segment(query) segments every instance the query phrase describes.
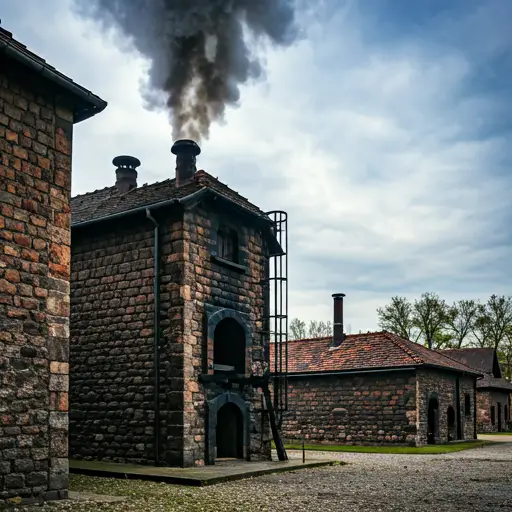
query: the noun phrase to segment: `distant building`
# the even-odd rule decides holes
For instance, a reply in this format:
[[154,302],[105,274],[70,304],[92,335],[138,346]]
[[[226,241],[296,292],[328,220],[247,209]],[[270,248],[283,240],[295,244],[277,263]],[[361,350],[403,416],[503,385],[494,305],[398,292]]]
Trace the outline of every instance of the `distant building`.
[[288,341],[288,411],[283,415],[282,436],[288,442],[304,441],[313,443],[348,444],[398,444],[420,446],[425,444],[476,438],[476,400],[477,378],[481,376],[480,372],[442,354],[388,332],[379,332],[351,335],[343,334],[342,306],[338,306],[342,293],[335,296],[334,337]]
[[477,427],[479,432],[498,432],[512,430],[510,411],[512,391],[512,383],[503,378],[496,351],[492,348],[465,348],[461,349],[444,350],[443,353],[480,372],[485,376],[477,382]]

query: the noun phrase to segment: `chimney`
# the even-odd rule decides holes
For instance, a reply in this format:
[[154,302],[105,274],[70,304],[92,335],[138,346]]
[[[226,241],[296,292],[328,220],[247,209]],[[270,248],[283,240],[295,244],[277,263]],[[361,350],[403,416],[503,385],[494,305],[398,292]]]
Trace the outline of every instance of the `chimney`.
[[112,161],[113,165],[117,167],[116,172],[116,181],[115,185],[120,193],[125,193],[132,189],[137,187],[137,178],[138,174],[136,168],[142,164],[137,158],[130,156],[117,156]]
[[196,171],[196,156],[200,154],[201,150],[197,143],[192,140],[186,139],[182,139],[175,142],[170,150],[176,157],[176,187],[180,187],[190,182],[192,179]]
[[342,344],[345,339],[344,329],[343,322],[343,299],[346,295],[342,293],[337,293],[332,295],[334,302],[333,332],[332,348],[338,347]]

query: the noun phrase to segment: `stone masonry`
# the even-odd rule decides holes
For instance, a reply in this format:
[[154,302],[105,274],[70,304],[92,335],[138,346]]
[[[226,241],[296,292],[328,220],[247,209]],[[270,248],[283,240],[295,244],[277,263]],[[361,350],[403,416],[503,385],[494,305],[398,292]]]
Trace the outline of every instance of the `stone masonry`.
[[414,443],[416,432],[416,392],[415,377],[413,373],[400,372],[396,373],[350,376],[308,377],[290,378],[288,398],[289,402],[289,411],[285,416],[283,424],[283,436],[287,441],[295,442],[303,440],[307,443],[321,443],[356,445],[356,444],[407,443]]
[[[70,205],[72,137],[74,117],[72,95],[67,95],[16,61],[0,56],[0,505],[36,502],[67,497],[68,479],[68,338],[70,250]],[[0,28],[0,37],[13,41],[10,33]],[[17,51],[25,51],[20,44]]]
[[[159,426],[160,464],[174,466],[193,466],[213,462],[209,456],[208,419],[219,400],[230,396],[248,410],[247,456],[252,460],[270,458],[270,439],[261,394],[252,388],[225,388],[214,383],[202,381],[201,376],[211,374],[209,356],[212,352],[212,340],[206,337],[210,318],[221,318],[216,312],[239,318],[252,341],[246,352],[246,375],[265,358],[260,334],[263,311],[263,294],[261,282],[264,273],[265,259],[262,234],[244,218],[209,201],[190,208],[166,208],[153,213],[160,226],[160,421]],[[155,465],[153,376],[154,248],[153,224],[141,216],[135,220],[128,217],[115,222],[103,221],[88,228],[73,228],[71,274],[71,344],[70,451],[72,458],[122,461]],[[232,265],[215,257],[217,228],[227,223],[238,232],[240,265]]]
[[[418,370],[409,372],[402,372],[367,374],[363,372],[356,376],[290,376],[288,390],[289,410],[285,415],[283,425],[283,437],[290,442],[302,441],[316,443],[357,445],[390,444],[394,443],[421,446],[427,443],[427,415],[429,398],[435,393],[439,403],[438,435],[435,442],[448,442],[447,409],[450,405],[457,411],[456,388],[457,374],[431,369]],[[461,376],[459,380],[461,434],[463,439],[474,439],[474,378]],[[465,394],[469,394],[470,408],[465,410]],[[457,431],[457,415],[454,427]]]
[[[477,397],[477,420],[478,432],[487,433],[498,432],[500,425],[502,432],[510,428],[510,392],[490,389],[489,390],[479,389]],[[492,420],[491,408],[494,408],[494,423]],[[501,416],[500,421],[498,417],[499,411]]]

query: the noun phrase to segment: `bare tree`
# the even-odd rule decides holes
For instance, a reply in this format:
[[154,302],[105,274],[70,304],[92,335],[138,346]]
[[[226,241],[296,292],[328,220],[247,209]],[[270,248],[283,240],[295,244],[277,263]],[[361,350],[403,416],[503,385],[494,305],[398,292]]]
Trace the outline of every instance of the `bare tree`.
[[512,378],[512,325],[506,331],[504,339],[501,344],[498,353],[502,368],[504,369],[504,377],[510,381]]
[[428,292],[422,294],[420,299],[415,301],[413,307],[413,317],[414,325],[421,331],[425,344],[429,349],[440,348],[448,342],[445,337],[441,336],[444,332],[448,316],[448,309],[445,301],[439,298],[438,294]]
[[306,326],[305,322],[295,317],[289,324],[289,339],[303,339],[307,337],[307,333]]
[[460,300],[452,305],[452,306],[448,308],[448,313],[446,323],[447,329],[451,335],[451,341],[453,341],[453,346],[460,349],[467,338],[473,331],[479,309],[479,303],[473,300]]
[[475,337],[479,346],[498,349],[499,345],[503,342],[508,331],[512,325],[512,297],[498,296],[493,294],[489,299],[486,304],[479,307],[477,316],[473,330],[473,334]]
[[407,298],[395,296],[391,298],[391,302],[383,307],[377,309],[379,327],[384,330],[394,333],[406,339],[413,339],[417,341],[419,335],[416,331],[415,327],[413,311],[413,305],[409,302]]

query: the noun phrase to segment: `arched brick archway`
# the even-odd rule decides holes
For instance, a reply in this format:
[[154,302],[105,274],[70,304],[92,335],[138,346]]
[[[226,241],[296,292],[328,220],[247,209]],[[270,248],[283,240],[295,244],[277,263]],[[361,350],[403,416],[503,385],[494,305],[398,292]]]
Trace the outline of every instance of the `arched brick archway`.
[[240,333],[239,339],[243,336],[243,342],[245,345],[243,349],[246,361],[245,368],[246,373],[250,367],[248,359],[247,348],[252,345],[252,333],[246,315],[232,309],[226,308],[220,308],[210,305],[206,305],[205,309],[207,318],[206,325],[206,370],[208,374],[214,374],[213,368],[215,352],[215,336],[217,328],[219,324],[226,325],[230,324],[236,327],[235,331],[239,329]]
[[[230,447],[223,446],[224,450],[224,456],[231,456],[240,457],[245,460],[249,460],[249,447],[250,443],[249,426],[249,413],[247,405],[238,394],[231,392],[226,392],[221,395],[207,402],[208,407],[207,426],[206,455],[206,464],[213,465],[217,456],[217,440],[223,439],[225,436],[218,436],[219,418],[223,421],[234,422],[231,424],[224,423],[221,428],[233,428],[234,446]],[[233,456],[228,452],[234,451]]]

